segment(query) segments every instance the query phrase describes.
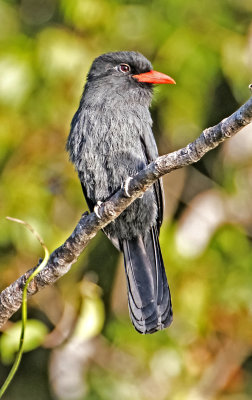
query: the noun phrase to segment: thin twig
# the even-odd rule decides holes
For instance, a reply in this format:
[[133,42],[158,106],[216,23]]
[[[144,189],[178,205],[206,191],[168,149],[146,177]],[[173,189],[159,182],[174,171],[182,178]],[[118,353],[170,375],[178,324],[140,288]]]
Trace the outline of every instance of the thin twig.
[[20,364],[23,353],[24,345],[25,332],[27,319],[27,289],[29,284],[36,275],[44,268],[48,261],[49,257],[49,252],[46,246],[41,237],[38,233],[30,224],[25,221],[18,219],[10,217],[6,217],[8,220],[19,223],[23,225],[31,231],[32,233],[40,243],[44,250],[44,259],[36,268],[26,281],[22,295],[22,321],[18,352],[15,359],[15,360],[11,369],[9,373],[0,390],[0,399],[1,399],[14,377]]

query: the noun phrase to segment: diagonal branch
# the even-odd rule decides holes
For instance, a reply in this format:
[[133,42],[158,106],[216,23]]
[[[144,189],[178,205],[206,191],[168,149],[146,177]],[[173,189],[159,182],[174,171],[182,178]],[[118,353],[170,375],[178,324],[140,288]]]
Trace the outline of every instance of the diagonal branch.
[[[204,154],[216,147],[225,140],[233,136],[245,126],[252,122],[252,96],[246,103],[230,116],[222,121],[218,124],[203,131],[197,139],[183,148],[168,154],[160,157],[141,171],[130,180],[127,191],[130,196],[128,198],[123,187],[99,207],[100,220],[93,211],[93,213],[84,213],[70,237],[66,240],[64,244],[58,248],[51,254],[48,262],[44,269],[40,272],[28,286],[28,296],[31,296],[48,285],[52,285],[55,281],[68,272],[72,265],[76,261],[91,239],[95,236],[97,232],[119,216],[132,202],[144,192],[159,178],[172,171],[194,163],[200,160]],[[0,293],[0,327],[10,318],[12,314],[20,308],[22,301],[22,293],[26,281],[36,267],[34,267],[22,276]]]

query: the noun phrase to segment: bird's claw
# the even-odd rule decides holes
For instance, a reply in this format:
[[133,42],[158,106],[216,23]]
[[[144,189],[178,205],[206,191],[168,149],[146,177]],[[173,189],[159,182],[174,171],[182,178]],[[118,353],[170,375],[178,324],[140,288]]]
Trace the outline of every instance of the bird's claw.
[[94,208],[94,211],[96,215],[100,220],[101,218],[101,217],[99,213],[99,209],[102,204],[102,202],[101,201],[97,201],[97,203]]
[[125,196],[127,197],[131,197],[128,190],[129,188],[129,182],[134,178],[130,177],[127,177],[126,181],[124,181],[126,182],[122,184],[122,188],[124,189]]

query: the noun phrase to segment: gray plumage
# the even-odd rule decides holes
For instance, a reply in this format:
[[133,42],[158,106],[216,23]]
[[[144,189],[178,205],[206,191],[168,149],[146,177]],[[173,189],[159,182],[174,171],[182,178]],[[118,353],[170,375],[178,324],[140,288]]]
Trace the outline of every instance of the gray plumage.
[[[150,63],[141,53],[131,52],[116,52],[102,55],[93,61],[79,106],[71,124],[71,129],[67,143],[67,149],[78,173],[89,208],[92,211],[97,202],[107,200],[114,192],[118,190],[127,177],[132,176],[158,157],[157,147],[152,132],[152,121],[149,109],[152,97],[152,84],[139,82],[131,76],[153,70]],[[124,252],[125,267],[127,279],[130,315],[135,328],[142,333],[151,333],[161,329],[170,324],[172,320],[172,312],[170,296],[158,240],[159,229],[162,221],[163,206],[161,185],[158,181],[154,186],[132,204],[112,223],[107,226],[104,231],[116,247]],[[127,73],[120,71],[120,66],[125,64],[131,68]]]

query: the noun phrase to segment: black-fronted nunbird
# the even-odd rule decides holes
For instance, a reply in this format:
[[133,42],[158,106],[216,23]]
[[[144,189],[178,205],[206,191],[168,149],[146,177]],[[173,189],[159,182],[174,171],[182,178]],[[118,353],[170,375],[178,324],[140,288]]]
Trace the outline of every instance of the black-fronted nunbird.
[[[77,171],[89,209],[93,211],[97,203],[104,201],[120,188],[122,183],[141,170],[158,157],[157,147],[152,131],[152,119],[149,111],[153,90],[153,84],[166,83],[176,83],[173,79],[166,75],[153,70],[150,62],[141,53],[124,51],[104,54],[95,59],[88,74],[87,80],[79,107],[73,118],[67,144],[68,151]],[[113,222],[103,230],[113,243],[124,255],[124,261],[127,280],[129,310],[131,319],[136,330],[144,334],[151,333],[164,328],[172,323],[172,309],[170,293],[163,263],[158,237],[163,215],[163,206],[161,182],[157,181],[142,197],[136,200]]]

